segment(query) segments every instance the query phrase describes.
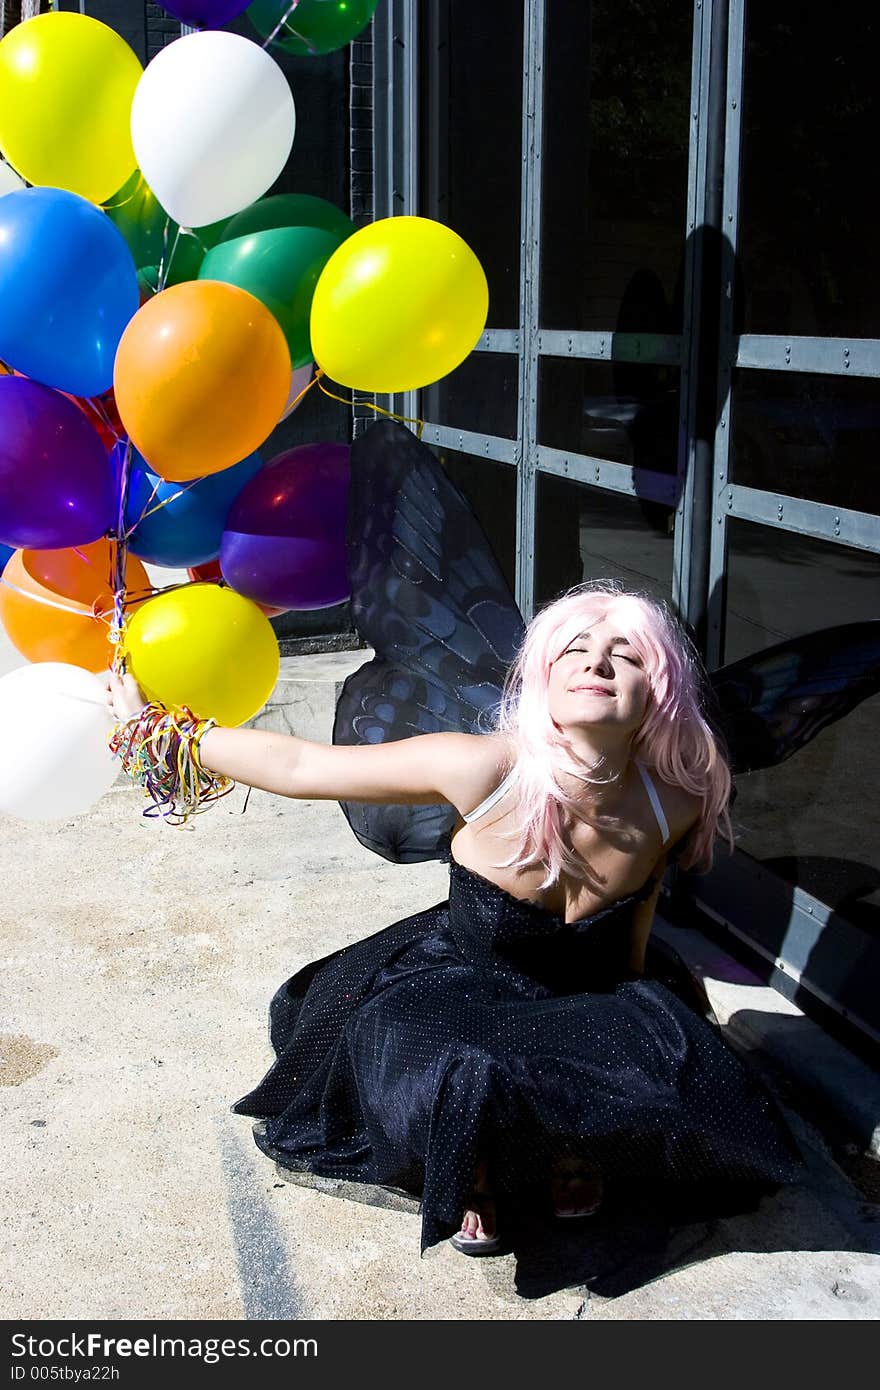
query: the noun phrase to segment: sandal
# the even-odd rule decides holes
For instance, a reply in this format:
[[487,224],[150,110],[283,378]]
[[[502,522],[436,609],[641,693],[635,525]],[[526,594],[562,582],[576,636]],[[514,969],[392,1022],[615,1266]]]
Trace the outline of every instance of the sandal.
[[473,1237],[468,1236],[461,1232],[457,1232],[450,1239],[450,1243],[456,1251],[462,1254],[475,1257],[494,1256],[501,1253],[503,1244],[502,1239],[498,1234],[492,1237],[481,1236]]
[[[492,1256],[501,1253],[503,1246],[502,1237],[496,1232],[493,1236],[482,1235],[470,1236],[459,1230],[450,1237],[450,1243],[457,1252],[470,1256]],[[486,1194],[471,1192],[466,1198],[466,1210],[475,1212],[480,1216],[481,1208],[489,1201],[495,1201]]]

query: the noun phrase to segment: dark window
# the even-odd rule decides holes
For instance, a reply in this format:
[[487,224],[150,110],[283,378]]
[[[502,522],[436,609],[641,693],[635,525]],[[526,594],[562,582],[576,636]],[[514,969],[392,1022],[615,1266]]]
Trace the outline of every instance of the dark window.
[[516,473],[514,467],[445,448],[436,448],[436,452],[450,477],[462,492],[482,527],[512,593],[515,587]]
[[505,0],[482,0],[477,8],[470,0],[432,0],[419,7],[422,88],[421,105],[420,213],[449,225],[467,242],[482,263],[489,285],[488,327],[513,328],[519,324],[521,123],[523,70],[523,5]]
[[465,361],[462,366],[422,393],[420,409],[424,417],[433,422],[492,435],[515,439],[517,435],[518,377],[519,366],[517,357],[505,354],[474,352]]
[[[880,927],[880,830],[877,789],[880,772],[880,698],[873,698],[824,731],[782,765],[739,778],[734,817],[740,847],[790,882],[798,885],[855,921]],[[880,583],[880,556],[735,520],[730,525],[726,661],[731,662],[793,636],[847,622],[876,618]]]
[[678,368],[624,363],[609,363],[563,358],[545,358],[540,361],[538,442],[560,449],[619,462],[639,468],[674,475],[677,470],[679,398],[679,377]]
[[683,290],[682,271],[687,195],[692,7],[677,0],[600,0],[576,5],[567,0],[548,0],[545,79],[541,296],[541,326],[555,328],[680,333]]
[[576,583],[589,580],[610,579],[619,581],[625,588],[668,601],[671,592],[673,548],[671,507],[595,488],[542,473],[538,479],[537,516],[536,605],[545,604]]
[[731,475],[734,482],[787,495],[877,514],[880,510],[877,463],[880,458],[880,384],[877,380],[763,371],[739,371],[734,374],[731,420]]
[[876,337],[878,317],[878,280],[876,272],[875,154],[880,136],[880,103],[876,73],[880,20],[875,4],[862,0],[840,7],[804,4],[802,0],[777,0],[772,4],[748,5],[743,112],[744,117],[739,247],[745,294],[741,327],[749,333]]

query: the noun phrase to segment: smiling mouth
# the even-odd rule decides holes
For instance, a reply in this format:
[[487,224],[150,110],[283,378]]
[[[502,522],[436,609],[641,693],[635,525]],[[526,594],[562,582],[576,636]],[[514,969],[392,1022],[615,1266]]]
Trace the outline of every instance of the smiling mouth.
[[612,698],[614,693],[599,687],[591,686],[581,686],[573,688],[573,693],[592,693]]

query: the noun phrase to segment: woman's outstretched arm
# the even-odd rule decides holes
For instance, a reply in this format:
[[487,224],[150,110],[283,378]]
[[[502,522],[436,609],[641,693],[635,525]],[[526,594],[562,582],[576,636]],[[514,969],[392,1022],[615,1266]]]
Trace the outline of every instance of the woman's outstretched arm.
[[384,803],[430,804],[447,801],[456,805],[461,798],[462,782],[477,755],[474,745],[483,743],[479,737],[455,732],[423,735],[379,745],[330,746],[287,735],[254,729],[212,728],[200,742],[200,758],[206,769],[254,787],[290,797]]
[[[261,790],[296,798],[391,803],[431,804],[446,802],[466,811],[481,800],[495,770],[504,768],[504,755],[498,739],[456,732],[416,736],[387,744],[352,746],[330,746],[279,733],[256,729],[213,727],[203,735],[199,746],[200,760],[207,770]],[[117,719],[124,720],[139,712],[145,700],[132,676],[107,675],[108,704]]]

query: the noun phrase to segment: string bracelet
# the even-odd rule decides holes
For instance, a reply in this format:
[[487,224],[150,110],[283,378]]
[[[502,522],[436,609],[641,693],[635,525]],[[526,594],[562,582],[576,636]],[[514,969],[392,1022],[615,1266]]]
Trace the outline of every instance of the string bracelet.
[[151,702],[126,721],[116,725],[109,738],[110,751],[120,762],[125,773],[142,788],[152,804],[142,812],[148,818],[162,817],[171,824],[181,825],[231,791],[235,785],[233,779],[210,772],[202,766],[199,750],[200,740],[209,729],[217,725],[214,719],[198,720],[186,706],[170,709],[157,702]]

